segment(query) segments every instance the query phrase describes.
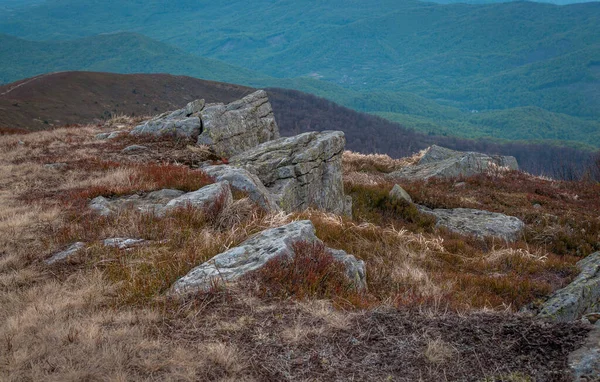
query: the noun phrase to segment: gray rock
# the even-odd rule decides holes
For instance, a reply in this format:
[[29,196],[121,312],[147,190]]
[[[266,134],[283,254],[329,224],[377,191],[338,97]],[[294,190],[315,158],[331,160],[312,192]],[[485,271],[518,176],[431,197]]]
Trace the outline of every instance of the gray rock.
[[[244,242],[238,246],[220,254],[203,264],[191,270],[188,274],[177,281],[172,288],[175,293],[183,293],[209,289],[216,282],[231,282],[250,272],[254,271],[262,267],[270,260],[280,256],[294,256],[293,245],[297,241],[321,242],[316,236],[314,227],[310,221],[297,221],[281,227],[266,230]],[[356,288],[362,289],[366,287],[365,263],[342,251],[334,251],[332,253],[334,257],[345,264],[348,276]]]
[[197,139],[202,130],[201,112],[205,105],[204,100],[197,100],[190,103],[181,109],[170,112],[164,113],[144,123],[139,125],[132,130],[130,134],[134,136],[147,135],[151,135],[161,137],[167,136],[179,138]]
[[343,215],[347,217],[352,218],[353,214],[353,201],[351,196],[347,195],[345,198],[344,208]]
[[230,205],[233,201],[233,199],[229,183],[230,182],[224,181],[209,185],[204,187],[196,191],[187,193],[168,202],[165,208],[168,211],[177,208],[188,206],[196,208],[209,209],[216,204],[220,197],[224,197],[224,206]]
[[104,240],[103,241],[103,245],[109,247],[113,247],[121,249],[127,249],[149,243],[147,240],[142,239],[120,238],[109,238]]
[[110,199],[100,196],[92,200],[88,207],[104,217],[126,209],[133,209],[145,213],[149,213],[158,216],[162,216],[167,212],[176,208],[189,205],[195,208],[211,208],[221,195],[224,195],[225,206],[232,202],[232,195],[228,182],[224,181],[204,187],[196,191],[187,193],[178,190],[166,189],[152,192],[145,195],[131,195]]
[[129,133],[126,131],[116,131],[109,133],[106,139],[115,139],[122,136],[126,135]]
[[76,242],[64,250],[56,253],[52,256],[49,259],[45,260],[46,264],[50,265],[63,260],[75,254],[80,250],[84,248],[86,244],[82,242]]
[[466,177],[484,173],[496,166],[503,167],[513,170],[518,170],[518,164],[515,158],[511,156],[492,156],[480,153],[472,152],[461,152],[448,149],[434,145],[430,147],[426,154],[422,157],[418,164],[405,167],[400,170],[391,173],[386,176],[392,179],[397,179],[402,178],[412,180],[424,179],[425,180],[434,177],[441,177],[445,178],[462,176]]
[[95,135],[95,139],[99,140],[103,140],[108,139],[108,138],[111,133],[100,133]]
[[161,202],[161,201],[166,203],[171,200],[178,197],[182,196],[185,192],[180,190],[170,189],[163,189],[156,191],[150,192],[145,198],[149,200]]
[[347,209],[347,199],[344,193],[342,177],[342,155],[345,144],[344,132],[336,131],[326,131],[321,133],[311,132],[288,138],[282,138],[264,143],[230,159],[230,163],[244,168],[258,177],[273,196],[278,205],[286,212],[302,210],[312,207],[339,214],[343,214]]
[[124,154],[136,154],[145,152],[149,150],[148,147],[140,145],[130,145],[122,150],[121,152]]
[[109,216],[112,212],[111,207],[110,209],[111,203],[107,198],[100,196],[95,198],[90,202],[89,208],[97,213],[102,216]]
[[397,184],[396,183],[390,192],[389,196],[393,199],[404,200],[409,203],[413,203],[412,199],[408,193],[399,185]]
[[542,318],[549,319],[560,322],[564,322],[573,321],[585,314],[600,311],[600,252],[596,252],[581,260],[576,265],[581,271],[578,277],[570,284],[566,287],[555,292],[543,305],[538,316]]
[[275,120],[273,111],[266,92],[262,89],[239,100],[226,105],[222,104],[209,104],[201,111],[202,125],[202,131],[197,141],[198,145],[210,145],[217,155],[228,158],[268,141],[279,138],[279,130]]
[[279,206],[276,203],[274,198],[262,183],[257,176],[241,168],[225,165],[218,165],[214,166],[208,166],[201,169],[217,181],[228,181],[231,187],[247,192],[251,200],[268,212],[276,212],[280,210]]
[[520,219],[502,214],[473,209],[458,208],[456,209],[430,209],[423,206],[417,206],[420,212],[433,215],[437,221],[436,226],[444,227],[454,232],[467,235],[473,235],[477,237],[497,237],[510,242],[517,240],[525,225]]
[[600,325],[597,324],[589,334],[583,347],[574,352],[569,355],[568,363],[573,381],[598,381],[600,378]]

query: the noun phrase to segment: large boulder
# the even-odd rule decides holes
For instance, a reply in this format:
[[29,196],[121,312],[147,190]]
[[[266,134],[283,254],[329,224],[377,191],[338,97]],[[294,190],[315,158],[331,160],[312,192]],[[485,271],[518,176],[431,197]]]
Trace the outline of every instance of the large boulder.
[[192,139],[197,139],[202,130],[201,112],[205,105],[205,100],[197,100],[190,103],[183,108],[170,112],[164,113],[144,123],[139,125],[132,130],[130,134],[134,136],[146,135],[161,136],[168,136]]
[[201,111],[202,129],[197,141],[198,145],[210,145],[217,155],[227,158],[247,150],[260,144],[280,137],[278,127],[276,123],[272,107],[264,90],[260,90],[228,105],[220,104],[209,104]]
[[445,178],[462,176],[466,177],[484,173],[495,168],[504,168],[510,170],[519,170],[518,164],[515,158],[511,156],[504,156],[490,155],[474,152],[461,152],[448,149],[435,145],[430,147],[425,154],[416,165],[408,166],[392,173],[388,174],[389,178],[396,179],[401,178],[411,180],[428,179],[434,177],[440,177]]
[[578,277],[570,284],[566,287],[555,292],[543,305],[538,316],[544,318],[560,322],[566,322],[578,319],[583,315],[587,313],[600,312],[600,252],[596,252],[581,260],[576,265],[581,271]]
[[480,238],[487,237],[497,237],[509,242],[517,240],[525,225],[520,219],[502,214],[481,210],[461,208],[453,209],[430,209],[423,206],[417,206],[420,212],[432,215],[436,218],[436,225],[447,228],[451,231],[466,235],[473,235]]
[[273,196],[280,207],[287,212],[302,210],[312,207],[338,214],[348,213],[350,202],[344,194],[342,175],[342,155],[345,145],[345,137],[343,132],[337,131],[325,131],[321,133],[310,132],[287,138],[282,138],[262,144],[231,158],[230,163],[244,168],[258,177]]
[[[214,257],[210,260],[193,269],[174,284],[172,290],[179,294],[201,290],[208,290],[216,283],[225,283],[234,281],[245,275],[262,267],[270,260],[280,256],[294,256],[293,244],[300,241],[316,243],[323,243],[316,237],[314,225],[309,221],[297,221],[281,227],[266,230],[235,247]],[[346,267],[346,274],[355,287],[359,289],[366,288],[366,274],[364,262],[340,250],[330,250],[330,253]]]
[[244,169],[227,165],[213,165],[202,168],[203,171],[217,181],[228,181],[231,187],[248,193],[250,199],[267,212],[277,212],[280,210],[273,197],[256,175],[252,174]]

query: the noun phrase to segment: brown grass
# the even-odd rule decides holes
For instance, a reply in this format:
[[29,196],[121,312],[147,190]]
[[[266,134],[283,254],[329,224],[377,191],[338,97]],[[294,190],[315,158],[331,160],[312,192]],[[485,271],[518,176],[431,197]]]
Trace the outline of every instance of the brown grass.
[[[522,337],[511,337],[511,329],[532,330],[530,321],[504,325],[506,318],[493,318],[478,328],[478,318],[454,316],[451,312],[478,309],[514,310],[564,284],[573,275],[574,257],[549,250],[565,227],[562,215],[542,227],[547,230],[513,245],[484,242],[437,230],[408,205],[391,203],[386,194],[392,186],[380,179],[380,174],[401,164],[394,161],[376,168],[376,158],[370,157],[364,167],[356,154],[349,170],[366,174],[373,183],[353,182],[346,177],[347,190],[355,197],[355,221],[311,210],[296,214],[265,215],[241,194],[231,207],[205,211],[183,208],[161,218],[127,210],[110,217],[98,217],[84,208],[89,198],[168,188],[194,190],[211,181],[202,172],[165,158],[175,151],[194,164],[203,154],[171,142],[151,142],[156,155],[140,160],[119,153],[129,141],[101,142],[94,139],[101,127],[88,126],[21,135],[3,136],[0,140],[0,366],[0,380],[240,380],[331,379],[403,377],[437,381],[445,375],[464,376],[468,370],[481,377],[518,372],[533,374],[564,369],[567,352],[584,333],[575,327],[533,326],[545,344],[556,340],[564,345],[554,364],[543,357],[543,345],[526,349],[532,365],[513,355],[479,367],[469,362],[475,343],[464,343],[476,326],[478,351],[500,350],[493,341],[501,331],[504,349]],[[299,248],[300,257],[290,263],[280,259],[254,278],[253,289],[216,290],[183,299],[171,299],[166,293],[174,281],[198,264],[265,229],[306,217],[312,220],[321,239],[330,247],[343,249],[367,262],[368,294],[357,296],[345,288],[337,266],[321,247]],[[595,212],[590,192],[566,185],[558,188],[564,196],[548,195],[548,184],[536,193],[546,205],[558,207],[563,200],[575,219]],[[473,192],[440,194],[442,185],[431,185],[411,184],[405,185],[419,202],[467,203],[459,197],[474,197]],[[493,199],[490,179],[466,180],[482,186],[483,206],[511,209],[498,200],[515,200],[523,206],[522,188],[500,185],[501,195]],[[90,245],[65,262],[48,267],[41,261],[73,241],[84,241]],[[153,244],[126,250],[103,247],[99,242],[111,236],[149,239]],[[402,319],[402,313],[379,314],[388,308],[419,308],[427,314]],[[524,211],[530,228],[544,213],[533,209]],[[452,330],[440,332],[440,314],[452,323]],[[44,164],[65,162],[67,167],[47,168]],[[467,334],[453,337],[457,325]],[[411,353],[401,349],[401,343],[410,344]],[[403,367],[394,366],[395,359],[403,359]],[[502,175],[508,183],[514,174]],[[596,235],[593,224],[587,234]],[[576,228],[591,221],[583,219]],[[577,206],[589,207],[580,213]]]

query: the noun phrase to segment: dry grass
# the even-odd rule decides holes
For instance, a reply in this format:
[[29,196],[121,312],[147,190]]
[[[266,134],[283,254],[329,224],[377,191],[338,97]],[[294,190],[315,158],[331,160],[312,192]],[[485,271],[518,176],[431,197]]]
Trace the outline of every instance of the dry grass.
[[[375,313],[381,309],[415,307],[431,312],[488,308],[512,310],[561,285],[571,272],[572,259],[544,251],[544,247],[526,243],[495,247],[432,229],[430,224],[405,205],[392,205],[389,213],[376,212],[388,207],[383,196],[391,185],[382,182],[380,174],[408,163],[379,156],[344,155],[347,171],[366,174],[368,182],[346,180],[357,196],[359,212],[355,221],[315,211],[293,214],[266,215],[241,195],[231,207],[207,211],[184,208],[160,218],[127,210],[110,217],[98,217],[84,208],[90,197],[147,191],[166,187],[194,190],[211,181],[203,173],[183,165],[197,162],[206,152],[184,149],[171,143],[151,142],[157,154],[142,160],[125,156],[119,152],[130,141],[98,141],[93,138],[101,128],[89,126],[0,137],[0,350],[0,380],[14,381],[31,380],[263,380],[344,378],[336,372],[359,364],[358,378],[374,375],[385,378],[368,358],[373,345],[381,346],[379,337],[370,334],[388,330]],[[193,267],[262,230],[307,217],[313,221],[318,235],[330,247],[343,249],[366,261],[369,293],[358,296],[341,287],[330,259],[320,251],[322,261],[311,268],[300,262],[291,268],[276,264],[247,290],[218,290],[186,300],[172,299],[165,294],[175,280]],[[460,340],[432,335],[429,343],[410,332],[394,333],[423,351],[418,361],[430,381],[457,367]],[[85,241],[89,246],[67,261],[48,268],[41,260],[74,241]],[[128,237],[152,240],[153,244],[126,251],[102,246],[100,240],[110,237]],[[136,121],[118,117],[106,127],[129,126]],[[342,359],[335,350],[345,346],[347,357],[359,350],[358,359]],[[175,151],[186,161],[163,160]],[[582,199],[569,194],[570,203],[580,203]],[[44,165],[53,163],[67,163],[52,169]],[[478,376],[497,367],[490,364]],[[373,316],[355,309],[369,308]],[[396,375],[391,364],[385,372]],[[310,372],[297,366],[307,364]]]

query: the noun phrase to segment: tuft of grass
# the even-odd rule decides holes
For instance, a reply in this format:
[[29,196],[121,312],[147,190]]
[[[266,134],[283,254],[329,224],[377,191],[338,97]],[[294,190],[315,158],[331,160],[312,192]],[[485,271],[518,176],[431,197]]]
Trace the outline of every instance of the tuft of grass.
[[342,299],[354,301],[359,301],[358,296],[345,274],[344,265],[333,257],[322,243],[315,243],[300,241],[292,244],[293,256],[281,256],[271,260],[262,268],[254,272],[249,276],[247,281],[256,281],[258,295],[262,297],[286,299],[292,297],[300,300],[309,299]]

